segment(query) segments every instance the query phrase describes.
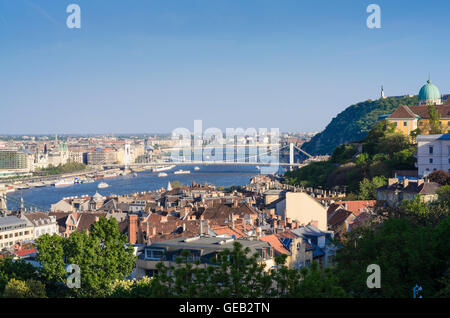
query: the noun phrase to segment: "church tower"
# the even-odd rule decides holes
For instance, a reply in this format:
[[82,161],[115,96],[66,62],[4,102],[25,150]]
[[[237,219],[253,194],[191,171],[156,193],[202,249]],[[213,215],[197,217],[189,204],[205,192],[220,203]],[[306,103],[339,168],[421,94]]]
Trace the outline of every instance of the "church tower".
[[384,91],[383,84],[381,87],[381,99],[385,99],[386,97]]

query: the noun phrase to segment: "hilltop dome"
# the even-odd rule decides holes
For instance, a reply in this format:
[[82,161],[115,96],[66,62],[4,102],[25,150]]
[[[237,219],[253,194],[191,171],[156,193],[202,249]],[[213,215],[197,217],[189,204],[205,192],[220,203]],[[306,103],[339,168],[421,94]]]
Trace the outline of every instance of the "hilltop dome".
[[431,83],[431,80],[428,80],[427,82],[420,90],[418,98],[419,100],[419,104],[432,104],[436,103],[437,104],[441,104],[441,95],[439,90],[435,85]]

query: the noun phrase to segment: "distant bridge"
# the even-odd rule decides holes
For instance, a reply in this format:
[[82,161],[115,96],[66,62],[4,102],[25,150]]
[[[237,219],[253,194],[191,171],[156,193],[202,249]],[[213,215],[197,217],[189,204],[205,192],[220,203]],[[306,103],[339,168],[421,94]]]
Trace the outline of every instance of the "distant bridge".
[[[250,162],[246,162],[224,161],[190,161],[170,162],[164,161],[162,162],[142,163],[138,163],[130,164],[126,167],[155,167],[175,165],[175,166],[182,165],[237,165],[260,166],[285,166],[302,167],[308,165],[304,163],[284,163]],[[119,168],[125,168],[125,164],[106,164],[101,166],[106,169]]]
[[[186,159],[186,157],[178,158],[173,158],[167,155],[166,160],[160,160],[155,162],[143,163],[113,164],[103,164],[102,167],[107,169],[110,168],[149,167],[175,165],[237,165],[260,166],[271,166],[294,167],[302,167],[307,165],[309,163],[294,163],[294,150],[298,150],[312,159],[312,156],[300,148],[295,146],[292,142],[288,145],[282,146],[278,144],[267,144],[268,148],[273,148],[274,145],[278,148],[274,150],[278,152],[283,149],[289,147],[289,163],[279,162],[266,162],[270,160],[260,161],[257,159],[266,156],[271,156],[273,149],[268,150],[263,153],[250,155],[242,159],[238,159],[238,154],[234,154],[232,154],[237,157],[232,159],[228,158],[221,160],[198,160]],[[199,146],[197,150],[210,149],[222,149],[222,147],[203,147]],[[172,150],[181,150],[184,148],[177,148],[175,146]],[[191,154],[191,158],[196,156],[192,153]],[[247,147],[249,145],[242,145],[243,147]],[[222,156],[227,154],[222,153]],[[243,155],[241,152],[239,155]],[[202,153],[201,157],[203,157]]]

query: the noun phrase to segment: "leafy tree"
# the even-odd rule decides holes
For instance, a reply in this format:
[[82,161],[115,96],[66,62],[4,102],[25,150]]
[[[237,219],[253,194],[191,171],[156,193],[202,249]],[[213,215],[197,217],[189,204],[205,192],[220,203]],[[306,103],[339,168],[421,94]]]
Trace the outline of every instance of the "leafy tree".
[[356,158],[355,162],[356,164],[361,166],[365,166],[370,163],[370,157],[368,153],[362,153]]
[[[336,260],[337,264],[335,268],[340,283],[353,297],[367,297],[410,298],[412,289],[417,283],[424,288],[423,297],[431,297],[443,287],[439,280],[447,268],[448,254],[442,254],[446,249],[442,248],[442,253],[438,248],[441,241],[449,242],[449,232],[442,231],[440,224],[436,226],[432,225],[425,226],[413,224],[409,219],[389,218],[381,224],[360,228],[345,235],[347,239],[342,242],[343,248],[338,252]],[[366,269],[369,264],[378,264],[381,269],[381,288],[369,289],[366,284],[367,276]]]
[[37,276],[36,270],[32,265],[22,260],[14,260],[11,258],[0,258],[0,295],[2,294],[6,286],[11,279],[14,279],[23,281],[33,279],[38,279],[38,274]]
[[391,208],[387,207],[382,208],[383,210],[388,211],[388,216],[406,219],[415,224],[428,225],[437,224],[443,219],[450,215],[448,201],[442,200],[434,202],[425,203],[420,195],[418,195],[412,200],[405,200],[399,205],[401,206]]
[[448,209],[450,206],[450,185],[446,185],[441,187],[436,191],[438,195],[439,201],[439,202],[443,203]]
[[331,162],[341,164],[352,161],[353,157],[357,152],[357,149],[355,145],[351,144],[345,144],[338,147],[336,147],[330,159]]
[[36,241],[37,255],[36,260],[40,263],[41,267],[38,269],[40,276],[46,282],[48,295],[51,296],[63,295],[67,291],[65,287],[67,273],[65,269],[66,261],[64,250],[66,239],[55,234],[51,236],[46,234],[39,237]]
[[171,181],[171,185],[173,189],[180,188],[186,187],[185,186],[185,185],[179,181],[177,180],[172,182]]
[[428,120],[430,132],[430,134],[441,134],[442,132],[441,116],[438,112],[435,105],[428,105],[429,120]]
[[272,279],[276,287],[272,291],[272,296],[277,297],[302,298],[339,298],[348,297],[348,296],[344,289],[339,285],[338,278],[332,271],[330,268],[320,269],[317,262],[313,262],[309,268],[294,269],[290,269],[284,266],[284,259],[276,261],[278,262],[278,268],[271,273]]
[[71,161],[70,161],[65,164],[61,164],[57,166],[50,165],[46,168],[40,169],[37,172],[37,174],[42,175],[54,175],[73,172],[82,171],[86,169],[86,165],[79,163]]
[[152,283],[153,279],[148,277],[144,277],[143,279],[139,280],[133,279],[135,280],[117,280],[111,284],[110,290],[109,297],[116,298],[150,298],[153,296],[152,289]]
[[447,172],[443,170],[437,170],[439,171],[434,171],[427,176],[428,180],[428,181],[433,182],[439,183],[441,185],[450,185],[450,173]]
[[413,131],[411,131],[410,135],[414,143],[416,143],[416,140],[417,136],[422,134],[422,132],[420,128],[418,128],[414,129]]
[[153,288],[155,297],[234,297],[261,297],[267,293],[271,285],[270,277],[264,274],[264,264],[258,263],[256,254],[248,257],[249,248],[244,249],[240,243],[235,242],[234,247],[231,251],[227,249],[219,253],[216,258],[212,258],[212,266],[200,267],[198,262],[190,262],[189,252],[183,251],[180,257],[177,258],[177,265],[166,266],[162,263],[158,264],[158,273],[154,278]]
[[364,200],[376,200],[376,196],[377,192],[376,189],[386,184],[387,184],[387,180],[385,177],[381,176],[377,176],[370,180],[366,178],[361,181],[360,184],[359,199]]
[[162,263],[158,264],[158,273],[154,278],[151,286],[154,297],[224,297],[228,298],[267,297],[345,297],[346,293],[343,288],[339,286],[337,278],[330,269],[323,270],[319,269],[318,264],[314,262],[309,269],[305,268],[300,271],[296,269],[290,269],[284,265],[286,257],[282,256],[276,258],[277,268],[265,271],[265,264],[259,262],[256,254],[248,256],[249,248],[244,249],[240,243],[235,242],[232,250],[227,249],[219,253],[216,258],[212,258],[212,264],[206,267],[200,266],[199,262],[191,262],[187,251],[183,251],[176,264],[168,267]]
[[[106,296],[112,283],[131,274],[135,265],[135,258],[132,247],[127,245],[127,237],[119,232],[117,223],[114,218],[102,218],[91,226],[89,234],[76,232],[67,238],[45,235],[40,237],[37,242],[38,260],[43,266],[40,270],[42,277],[51,283],[52,287],[58,289],[59,294],[86,297],[102,297]],[[68,290],[65,286],[68,275],[64,267],[69,264],[75,264],[80,267],[81,275],[81,288]]]
[[3,297],[8,298],[46,298],[45,289],[45,285],[39,281],[33,280],[29,280],[25,281],[19,280],[12,278],[8,283],[5,288],[3,295]]

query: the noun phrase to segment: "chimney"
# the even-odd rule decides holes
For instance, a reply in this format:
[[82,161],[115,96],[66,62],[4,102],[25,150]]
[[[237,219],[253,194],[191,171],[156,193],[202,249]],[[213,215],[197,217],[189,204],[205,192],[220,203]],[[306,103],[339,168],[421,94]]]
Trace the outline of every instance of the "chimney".
[[398,182],[398,178],[389,178],[388,181],[388,186],[390,186]]
[[234,198],[233,201],[233,207],[236,208],[238,207],[239,203],[239,198]]
[[232,229],[236,228],[235,227],[235,223],[234,220],[235,222],[234,215],[232,212],[231,217],[232,225]]
[[186,223],[183,223],[183,232],[186,232]]
[[405,178],[403,180],[403,187],[406,188],[409,184],[409,179]]
[[129,243],[132,244],[136,244],[137,242],[137,234],[138,220],[138,216],[136,215],[131,214],[130,216],[129,214],[129,222],[128,227]]
[[310,224],[318,228],[318,221],[316,220],[314,220],[310,222]]
[[201,219],[200,222],[200,236],[204,235],[203,234],[203,219]]
[[156,236],[156,227],[153,227],[152,230],[152,236]]

